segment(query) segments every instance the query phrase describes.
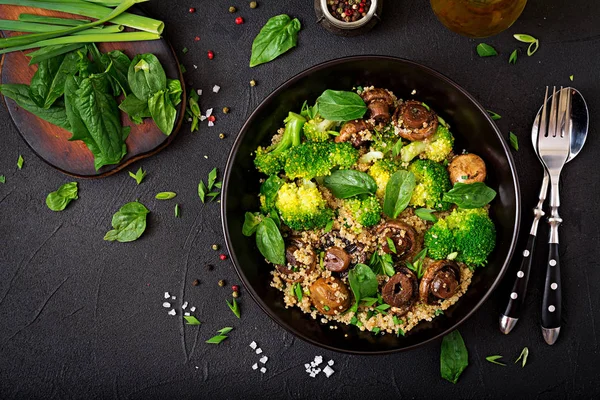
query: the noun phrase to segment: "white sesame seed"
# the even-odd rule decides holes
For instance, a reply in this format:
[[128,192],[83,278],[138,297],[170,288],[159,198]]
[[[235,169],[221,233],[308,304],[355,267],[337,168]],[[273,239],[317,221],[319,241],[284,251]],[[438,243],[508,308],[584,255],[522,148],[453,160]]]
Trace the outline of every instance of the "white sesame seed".
[[176,315],[176,313],[175,309],[171,309],[168,313],[169,315],[174,316]]
[[257,348],[256,350],[256,354],[261,354],[262,353],[262,349],[261,348]]
[[220,89],[220,86],[216,85],[214,85],[213,90],[214,93],[218,93]]
[[265,372],[266,374],[267,369],[265,367],[261,367],[263,368],[260,368],[260,372],[264,374]]
[[188,305],[188,302],[187,301],[183,303],[182,308],[182,309],[186,309]]
[[263,364],[266,364],[267,360],[268,362],[268,357],[266,356],[262,356],[264,357],[261,357],[259,361]]
[[257,344],[254,340],[253,342],[251,342],[249,346],[253,349],[253,350],[257,348]]
[[326,375],[327,379],[328,378],[335,372],[330,366],[326,366],[323,371]]
[[190,310],[192,312],[194,312],[196,309],[196,307],[191,307]]
[[256,363],[252,365],[252,369],[254,370],[258,369],[258,364]]
[[172,307],[170,306],[172,305],[168,302],[164,302],[163,305],[163,307],[168,308]]

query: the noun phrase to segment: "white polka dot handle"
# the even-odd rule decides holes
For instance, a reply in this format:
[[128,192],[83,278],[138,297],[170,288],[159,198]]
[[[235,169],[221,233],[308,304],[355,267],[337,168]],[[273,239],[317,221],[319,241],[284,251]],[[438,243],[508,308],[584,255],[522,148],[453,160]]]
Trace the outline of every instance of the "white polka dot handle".
[[560,270],[560,264],[557,243],[549,243],[549,255],[548,260],[544,294],[542,308],[542,327],[546,329],[553,329],[560,328],[561,316],[561,293]]

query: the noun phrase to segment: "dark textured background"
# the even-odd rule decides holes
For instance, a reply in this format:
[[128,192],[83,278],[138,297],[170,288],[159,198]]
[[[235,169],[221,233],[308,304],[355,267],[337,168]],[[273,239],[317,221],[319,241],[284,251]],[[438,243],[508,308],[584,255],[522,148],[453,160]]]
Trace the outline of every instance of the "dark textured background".
[[[600,34],[598,4],[584,0],[530,1],[519,21],[510,30],[485,41],[498,49],[501,56],[482,59],[474,53],[477,42],[449,32],[436,20],[426,1],[387,1],[382,22],[370,34],[350,40],[330,35],[316,24],[311,0],[293,1],[259,0],[259,9],[250,10],[247,1],[153,1],[146,6],[150,14],[166,21],[166,33],[176,49],[190,48],[180,59],[188,68],[187,82],[203,89],[201,108],[230,106],[230,115],[217,114],[216,126],[191,135],[187,125],[167,150],[128,169],[144,168],[149,174],[139,187],[124,171],[106,179],[80,182],[80,198],[59,214],[48,210],[43,202],[48,192],[71,180],[37,158],[19,136],[4,108],[0,112],[0,174],[6,175],[6,184],[0,184],[0,398],[283,398],[374,398],[378,397],[421,398],[598,398],[600,394],[598,366],[600,322],[598,248],[600,233],[595,208],[600,191],[596,174],[599,113],[592,114],[590,136],[582,154],[564,170],[562,192],[561,262],[563,266],[563,329],[558,343],[551,348],[542,341],[539,325],[545,244],[539,246],[524,317],[510,336],[502,336],[496,325],[508,288],[500,289],[460,330],[468,347],[470,364],[456,386],[439,378],[439,341],[410,352],[383,357],[357,357],[327,352],[294,338],[266,317],[242,290],[242,320],[236,320],[225,305],[231,290],[217,287],[218,279],[239,283],[232,265],[209,248],[214,243],[223,244],[218,203],[203,205],[197,197],[197,185],[215,165],[223,169],[228,151],[245,118],[261,100],[286,79],[312,65],[340,56],[372,53],[405,57],[435,68],[465,87],[486,107],[503,115],[498,125],[507,136],[510,129],[519,136],[521,149],[514,153],[519,172],[525,210],[521,239],[527,233],[542,171],[529,144],[528,133],[546,84],[570,85],[569,75],[575,75],[573,84],[585,95],[592,112],[600,106],[599,54]],[[301,19],[303,27],[297,48],[274,62],[252,69],[247,67],[252,39],[268,18],[284,12]],[[140,240],[125,245],[101,240],[119,206],[139,198],[151,211],[148,228]],[[201,327],[185,327],[161,305],[166,290],[196,306]],[[335,360],[335,373],[329,380],[322,374],[311,380],[302,366],[319,354]],[[513,40],[512,33],[528,33],[540,38],[541,46],[533,57],[524,56],[525,46]],[[270,358],[266,375],[250,369],[258,358],[247,345],[255,339]],[[177,192],[183,215],[177,220],[173,215],[174,201],[158,202],[153,195],[168,190]],[[224,325],[236,327],[227,341],[216,347],[203,342]],[[531,350],[525,369],[512,363],[525,345]],[[509,366],[503,367],[485,362],[486,355],[503,354]],[[510,52],[517,47],[522,49],[516,66],[507,63]],[[26,159],[23,171],[15,168],[19,153]],[[234,16],[226,11],[231,4],[241,10]],[[242,15],[247,22],[239,27],[233,20]],[[214,61],[205,57],[208,49],[215,51]],[[215,83],[222,87],[217,95],[210,91]],[[250,89],[248,80],[256,79],[259,85]],[[195,277],[202,282],[197,288],[190,285]],[[540,234],[543,239],[548,231],[543,223]],[[198,8],[195,14],[187,13],[190,6]],[[219,141],[221,131],[228,137]]]

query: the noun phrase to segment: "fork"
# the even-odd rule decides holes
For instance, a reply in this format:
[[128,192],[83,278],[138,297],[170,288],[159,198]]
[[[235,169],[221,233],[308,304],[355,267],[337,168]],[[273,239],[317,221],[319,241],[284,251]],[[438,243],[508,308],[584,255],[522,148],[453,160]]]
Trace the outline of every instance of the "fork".
[[555,343],[559,335],[561,315],[561,295],[558,228],[562,222],[558,212],[560,204],[559,189],[560,174],[568,158],[570,147],[570,138],[572,129],[571,112],[571,91],[560,89],[557,102],[556,90],[554,86],[549,116],[547,116],[548,87],[547,87],[540,121],[538,137],[538,149],[540,158],[550,177],[550,214],[548,221],[550,227],[549,240],[549,252],[542,308],[542,333],[546,342],[551,345]]

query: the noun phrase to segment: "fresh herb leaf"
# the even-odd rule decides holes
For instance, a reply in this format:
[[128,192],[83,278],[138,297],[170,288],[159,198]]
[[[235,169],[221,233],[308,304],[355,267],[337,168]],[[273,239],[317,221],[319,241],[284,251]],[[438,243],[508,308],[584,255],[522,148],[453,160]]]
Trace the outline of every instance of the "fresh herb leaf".
[[415,256],[412,262],[406,262],[406,267],[414,272],[417,276],[420,280],[423,276],[425,271],[424,266],[424,260],[428,250],[428,248],[424,248]]
[[528,347],[524,347],[518,358],[516,359],[515,363],[516,363],[520,360],[522,360],[522,366],[523,368],[526,364],[529,353],[529,351]]
[[325,252],[320,252],[319,257],[319,265],[321,270],[325,270],[324,265]]
[[248,212],[245,213],[245,218],[242,230],[243,235],[250,237],[255,233],[258,227],[262,220],[262,216],[257,212],[254,213]]
[[137,124],[141,124],[143,122],[143,118],[147,118],[152,116],[148,107],[148,101],[144,101],[139,99],[134,95],[130,93],[119,105],[119,109],[126,113],[130,117],[131,121]]
[[19,170],[21,170],[23,166],[24,162],[24,157],[23,159],[22,155],[19,155],[17,162],[17,166]]
[[501,116],[493,111],[489,110],[486,111],[491,115],[489,116],[493,119],[491,120],[497,120],[501,119]]
[[399,325],[404,323],[404,321],[400,319],[395,315],[393,315],[392,320],[393,318],[393,322],[395,325]]
[[518,137],[512,132],[513,131],[509,132],[509,140],[512,147],[517,151],[519,150],[518,139]]
[[532,36],[527,34],[514,34],[513,37],[517,40],[524,43],[532,43],[538,40]]
[[419,208],[414,211],[416,216],[426,221],[432,222],[436,222],[437,221],[437,217],[433,214],[435,211],[430,209],[424,208]]
[[167,200],[172,199],[177,196],[175,192],[160,192],[156,194],[155,198],[158,200]]
[[369,266],[373,271],[376,275],[382,275],[393,276],[395,273],[392,256],[391,254],[380,255],[377,251],[373,253],[369,262]]
[[511,54],[509,58],[509,64],[516,64],[518,52],[518,49],[515,49]]
[[72,52],[65,55],[61,55],[42,61],[38,65],[38,69],[32,78],[29,89],[30,95],[33,101],[40,107],[47,109],[51,107],[55,102],[59,98],[63,95],[67,77],[74,74],[78,71],[78,65],[79,57],[76,52]]
[[375,310],[379,312],[380,313],[385,314],[385,311],[391,307],[390,305],[386,304],[382,304],[376,307],[375,306]]
[[222,185],[222,182],[216,182],[214,185],[215,188],[221,189]]
[[254,67],[261,64],[269,62],[296,46],[298,34],[301,28],[301,23],[297,18],[291,19],[286,13],[270,18],[260,31],[253,41],[250,62],[250,67]]
[[142,235],[146,228],[146,219],[147,215],[150,211],[142,204],[136,201],[128,203],[121,207],[117,213],[115,213],[112,219],[112,226],[114,229],[110,231],[105,235],[104,240],[110,241],[129,242],[136,240]]
[[181,103],[181,96],[183,92],[181,82],[177,79],[167,79],[167,89],[169,97],[173,106],[175,107]]
[[219,333],[222,335],[223,335],[227,334],[233,330],[233,328],[231,327],[225,327],[217,331]]
[[485,43],[479,43],[476,48],[477,52],[480,57],[485,57],[494,56],[498,55],[497,51],[491,46]]
[[168,136],[172,133],[176,119],[177,111],[171,102],[168,91],[165,89],[154,93],[148,100],[148,108],[153,119],[157,126],[164,134]]
[[214,198],[220,194],[219,192],[210,192],[206,194],[208,195],[206,196],[210,197],[211,201],[215,199]]
[[217,176],[217,168],[215,167],[209,172],[208,177],[208,181],[207,186],[208,190],[211,190],[213,187],[215,183]]
[[397,331],[397,336],[405,336],[405,331],[403,329],[399,328]]
[[387,243],[390,250],[393,254],[397,254],[397,253],[394,242],[393,241],[390,237],[386,237]]
[[444,314],[444,311],[440,309],[437,309],[434,314],[435,316],[439,316]]
[[6,179],[4,175],[0,175],[0,183],[3,183],[3,185],[6,181]]
[[128,70],[128,82],[132,92],[139,99],[143,101],[148,101],[156,93],[161,91],[167,87],[167,81],[165,72],[157,57],[152,54],[148,53],[136,55],[130,64]]
[[55,211],[60,211],[64,210],[69,203],[73,200],[78,198],[78,191],[77,182],[71,182],[62,185],[57,191],[49,193],[46,199],[46,204],[50,210]]
[[468,184],[457,182],[451,190],[444,194],[442,200],[445,202],[453,203],[462,208],[480,208],[491,202],[496,196],[496,191],[490,188],[482,182],[476,182]]
[[369,297],[361,299],[361,301],[365,306],[370,307],[377,303],[378,299],[373,297]]
[[501,355],[494,355],[486,357],[486,360],[491,363],[503,366],[505,366],[507,365],[496,360],[503,358],[502,357]]
[[187,47],[185,47],[182,49],[182,53],[185,54],[189,52],[187,51],[189,51]]
[[274,220],[270,217],[265,217],[258,226],[256,232],[256,243],[259,250],[264,257],[270,262],[276,265],[284,265],[286,260],[285,257],[285,246],[283,238]]
[[351,269],[348,274],[348,279],[350,286],[355,298],[355,304],[352,309],[356,312],[361,299],[374,296],[377,292],[378,286],[377,276],[367,265],[358,263],[353,269]]
[[200,321],[194,316],[184,316],[185,321],[186,319],[186,324],[189,325],[200,325]]
[[179,218],[180,216],[180,207],[178,203],[176,203],[174,209],[174,213],[175,217]]
[[332,230],[334,221],[332,220],[328,222],[324,229],[324,233],[327,233],[331,231]]
[[373,334],[377,335],[378,334],[379,334],[381,330],[382,329],[378,327],[374,327],[372,330]]
[[453,252],[447,255],[449,256],[445,257],[449,260],[453,260],[458,256],[458,252]]
[[440,367],[441,377],[452,383],[456,384],[461,374],[468,365],[468,352],[464,342],[460,334],[456,329],[443,338],[441,347],[440,362]]
[[239,319],[240,317],[240,312],[238,304],[235,298],[233,298],[231,304],[230,302],[226,300],[228,306],[235,316]]
[[367,106],[359,95],[354,92],[342,91],[336,91],[327,89],[317,98],[316,103],[320,115],[325,119],[333,121],[348,121],[362,118],[367,110]]
[[202,180],[199,182],[198,189],[198,193],[199,197],[203,203],[205,202],[205,198],[208,190],[206,186]]
[[574,79],[574,75],[570,75],[569,77],[570,81],[573,81]]
[[298,300],[298,302],[301,302],[303,297],[302,287],[299,282],[294,285],[294,293]]
[[393,156],[396,157],[399,155],[403,146],[403,144],[402,139],[398,139],[398,140],[394,145],[392,151]]
[[135,180],[138,186],[141,182],[142,182],[146,175],[146,172],[140,167],[135,174],[130,171],[129,172],[129,176]]
[[374,194],[377,189],[377,184],[373,178],[366,173],[360,171],[349,169],[338,170],[325,177],[323,181],[325,187],[329,189],[335,197],[345,199],[362,194]]
[[119,96],[122,91],[127,97],[131,92],[128,81],[128,71],[131,61],[127,55],[117,49],[110,52],[102,54],[100,58],[101,61],[108,73],[116,84],[119,90],[115,92],[115,96]]
[[219,344],[223,341],[229,337],[225,335],[216,335],[207,340],[205,343],[212,344]]
[[324,305],[323,308],[325,311],[329,311],[330,309],[331,308],[327,305]]
[[383,209],[384,213],[390,218],[395,219],[407,206],[409,202],[416,184],[414,173],[400,169],[391,176],[386,186]]

